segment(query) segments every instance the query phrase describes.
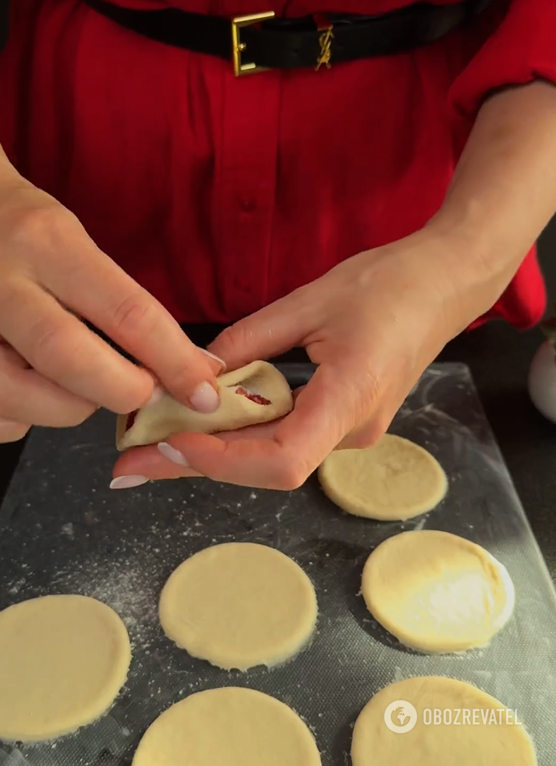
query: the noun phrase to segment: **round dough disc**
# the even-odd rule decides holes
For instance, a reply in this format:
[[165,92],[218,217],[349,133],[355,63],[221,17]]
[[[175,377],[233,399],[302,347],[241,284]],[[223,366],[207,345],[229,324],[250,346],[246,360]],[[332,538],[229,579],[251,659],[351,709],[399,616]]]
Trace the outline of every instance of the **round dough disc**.
[[156,720],[146,732],[137,750],[131,766],[295,766],[321,766],[320,755],[313,736],[305,724],[288,706],[272,697],[254,690],[230,687],[205,691],[194,694],[171,707]]
[[363,571],[362,594],[370,611],[379,623],[406,645],[423,652],[436,653],[459,652],[486,645],[509,620],[515,604],[515,591],[507,570],[483,548],[458,536],[444,532],[423,530],[406,532],[388,539],[379,545],[369,557]]
[[131,658],[130,641],[124,624],[117,614],[108,606],[92,598],[76,595],[57,595],[33,599],[11,606],[0,613],[0,739],[26,741],[46,740],[72,732],[98,718],[110,708],[127,677]]
[[[418,677],[392,684],[375,695],[362,711],[355,725],[351,751],[353,766],[400,766],[406,764],[433,766],[473,766],[483,765],[510,766],[537,766],[534,745],[522,725],[516,725],[514,717],[499,701],[469,684],[443,677]],[[389,730],[385,722],[387,716],[396,727],[411,724],[416,718],[404,703],[409,703],[417,711],[417,721],[414,728],[404,733]],[[426,724],[425,710],[440,710],[447,723]],[[464,719],[465,711],[470,711],[468,720]],[[459,710],[459,726],[455,723]],[[475,726],[473,715],[477,716]]]
[[317,617],[317,601],[313,585],[303,570],[285,554],[267,546],[250,543],[227,543],[202,550],[181,564],[170,577],[162,592],[160,603],[160,621],[167,636],[193,656],[204,659],[221,668],[246,670],[257,665],[273,665],[291,658],[307,643],[315,628]]
[[437,460],[423,448],[398,436],[386,434],[375,447],[359,450],[337,450],[327,457],[319,468],[319,478],[324,491],[331,500],[346,512],[359,516],[388,521],[408,519],[431,510],[439,504],[446,494],[448,486],[447,477]]

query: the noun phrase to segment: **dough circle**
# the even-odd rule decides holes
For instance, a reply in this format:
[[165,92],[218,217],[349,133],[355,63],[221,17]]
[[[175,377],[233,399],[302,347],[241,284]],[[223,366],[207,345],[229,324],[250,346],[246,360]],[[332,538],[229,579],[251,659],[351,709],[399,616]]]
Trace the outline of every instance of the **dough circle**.
[[314,738],[306,725],[287,705],[270,696],[250,689],[230,687],[204,691],[194,694],[171,707],[156,720],[146,732],[137,750],[131,766],[321,766],[321,760]]
[[98,718],[110,708],[127,677],[131,658],[130,643],[126,628],[119,616],[108,606],[94,599],[78,595],[55,595],[28,600],[7,608],[0,613],[0,739],[29,742],[51,739],[74,731]]
[[[376,694],[364,708],[355,724],[351,752],[353,766],[400,766],[405,763],[419,766],[492,766],[536,766],[537,762],[533,743],[523,726],[514,724],[514,716],[499,701],[469,684],[444,677],[418,677],[392,684]],[[394,725],[401,725],[401,718],[395,719],[399,708],[403,708],[404,724],[410,719],[408,707],[398,703],[410,703],[417,710],[417,724],[404,734],[389,730],[385,722],[388,707],[392,705],[391,720]],[[426,724],[425,710],[439,710],[448,723],[451,717],[452,723]],[[463,717],[466,710],[470,710],[468,723]],[[459,725],[454,725],[457,716],[459,711]],[[477,716],[477,726],[473,722],[473,715]]]
[[245,670],[258,665],[270,666],[286,660],[298,653],[309,640],[316,625],[318,607],[314,588],[308,576],[292,559],[270,547],[252,543],[227,543],[202,550],[181,564],[170,577],[162,592],[160,602],[160,621],[167,636],[193,656],[204,659],[221,668]]
[[420,651],[432,653],[447,653],[460,652],[486,645],[511,617],[515,603],[515,593],[512,581],[505,567],[481,547],[458,536],[444,532],[424,530],[406,532],[388,539],[379,545],[369,557],[363,571],[362,594],[369,609],[377,621],[404,644]]
[[319,479],[325,494],[336,504],[345,511],[354,515],[383,521],[405,520],[429,511],[438,505],[446,494],[448,486],[446,474],[436,459],[423,448],[399,436],[387,434],[373,447],[360,450],[337,450],[327,457],[319,468]]

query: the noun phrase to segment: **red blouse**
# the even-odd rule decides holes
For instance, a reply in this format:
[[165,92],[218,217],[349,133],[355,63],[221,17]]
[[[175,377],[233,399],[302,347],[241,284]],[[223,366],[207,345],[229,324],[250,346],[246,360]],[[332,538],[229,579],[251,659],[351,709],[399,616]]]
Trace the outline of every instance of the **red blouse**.
[[[12,38],[0,59],[0,141],[21,173],[74,210],[97,243],[184,322],[232,322],[321,275],[341,260],[417,231],[438,210],[480,102],[492,88],[542,77],[556,82],[556,3],[552,0],[513,0],[505,17],[499,3],[469,27],[460,28],[436,44],[405,54],[334,66],[330,69],[264,73],[235,79],[228,63],[149,41],[100,16],[78,0],[18,0],[12,4]],[[375,14],[408,4],[402,0],[166,0],[117,0],[133,8],[156,8],[167,3],[184,9],[230,16],[267,10],[292,16],[327,10]],[[524,328],[538,321],[545,307],[545,292],[535,255],[531,253],[493,312]]]

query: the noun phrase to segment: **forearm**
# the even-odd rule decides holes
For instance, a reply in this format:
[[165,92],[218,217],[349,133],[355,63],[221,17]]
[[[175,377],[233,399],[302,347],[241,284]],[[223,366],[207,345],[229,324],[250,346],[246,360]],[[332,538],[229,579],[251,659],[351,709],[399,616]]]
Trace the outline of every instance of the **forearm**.
[[530,85],[510,89],[494,96],[485,103],[480,112],[455,174],[443,206],[430,224],[439,232],[462,243],[465,249],[466,260],[461,266],[480,290],[485,302],[494,301],[510,281],[526,253],[556,211],[556,87],[544,82],[537,82]]

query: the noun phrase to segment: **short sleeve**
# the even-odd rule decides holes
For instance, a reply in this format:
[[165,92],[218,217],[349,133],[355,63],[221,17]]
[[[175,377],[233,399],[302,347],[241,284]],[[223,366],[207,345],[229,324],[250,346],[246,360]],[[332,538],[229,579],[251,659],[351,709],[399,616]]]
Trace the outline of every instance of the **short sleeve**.
[[461,116],[474,117],[486,97],[492,92],[505,86],[527,84],[537,79],[543,79],[556,83],[556,0],[511,0],[507,13],[494,32],[455,81],[450,92],[450,102]]

